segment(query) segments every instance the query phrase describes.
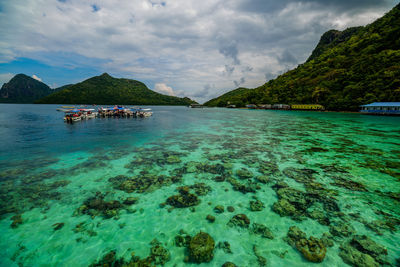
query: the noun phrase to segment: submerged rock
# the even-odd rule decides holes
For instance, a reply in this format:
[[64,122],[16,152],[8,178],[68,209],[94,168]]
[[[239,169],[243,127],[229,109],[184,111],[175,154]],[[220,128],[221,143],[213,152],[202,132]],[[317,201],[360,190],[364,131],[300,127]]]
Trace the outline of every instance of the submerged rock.
[[155,175],[144,172],[142,172],[141,175],[133,177],[129,177],[122,175],[117,176],[109,179],[108,181],[112,183],[114,188],[124,191],[128,193],[136,192],[138,193],[151,192],[159,188],[173,184],[181,181],[181,176],[175,176]]
[[257,246],[255,245],[253,245],[253,250],[254,254],[257,258],[257,259],[259,266],[265,266],[267,265],[267,261],[265,257],[264,258],[258,250]]
[[225,181],[225,176],[216,176],[212,179],[216,182],[221,182]]
[[367,254],[363,253],[359,251],[348,243],[347,243],[340,245],[340,250],[339,255],[345,263],[357,267],[378,267],[379,265],[375,260],[374,258]]
[[56,223],[52,225],[54,231],[59,230],[62,228],[63,228],[64,224],[65,223]]
[[231,262],[226,262],[221,266],[224,267],[236,267],[238,266],[233,263]]
[[[341,257],[345,260],[349,261],[349,260],[353,259],[355,263],[366,261],[373,263],[366,255],[368,255],[374,259],[374,261],[382,265],[388,264],[387,259],[388,252],[386,248],[372,240],[368,236],[364,235],[355,235],[352,240],[348,243],[341,246],[342,253]],[[355,248],[359,252],[365,255],[361,255],[354,251]],[[348,247],[351,246],[351,248]]]
[[232,254],[231,248],[229,242],[225,241],[223,242],[219,242],[217,246],[217,248],[222,249],[225,253],[230,254]]
[[207,194],[212,191],[212,190],[211,186],[207,185],[204,183],[196,183],[187,187],[193,190],[195,194],[199,196],[203,196]]
[[288,250],[286,250],[282,252],[275,250],[273,250],[270,252],[277,256],[281,258],[282,259],[284,259],[286,255],[288,252]]
[[85,214],[89,215],[93,217],[99,215],[101,215],[106,218],[110,218],[116,216],[118,216],[119,212],[119,210],[123,208],[123,204],[116,200],[105,201],[104,198],[105,196],[98,192],[94,197],[91,197],[86,200],[82,206],[78,208],[76,212],[79,214]]
[[322,225],[328,225],[330,224],[330,220],[328,216],[326,216],[324,212],[320,210],[315,210],[317,209],[311,211],[307,211],[307,215],[308,217],[317,221]]
[[152,246],[150,250],[150,254],[149,258],[151,258],[152,263],[156,264],[157,265],[163,265],[170,260],[170,254],[168,250],[162,246],[162,244],[156,240],[155,239],[152,243]]
[[256,180],[261,183],[266,184],[270,182],[271,180],[268,176],[264,175],[262,175],[257,177],[256,176]]
[[281,216],[294,216],[298,213],[294,205],[293,205],[288,201],[285,199],[279,199],[278,202],[275,202],[272,207],[272,210]]
[[214,207],[214,212],[219,213],[223,213],[224,211],[224,207],[222,205],[218,205]]
[[235,191],[238,191],[244,194],[249,193],[253,193],[257,191],[258,186],[256,183],[250,182],[248,180],[247,184],[244,184],[237,181],[236,179],[230,177],[226,179],[232,186]]
[[200,203],[200,199],[195,195],[188,192],[189,191],[183,190],[181,187],[180,192],[180,194],[171,196],[166,200],[166,203],[171,206],[178,208],[184,208],[198,205]]
[[244,228],[248,228],[250,224],[250,219],[244,214],[236,214],[238,215],[234,215],[230,220],[227,225],[231,227],[237,226],[238,227]]
[[177,235],[174,240],[177,247],[188,247],[190,243],[191,239],[191,236],[183,233],[181,235]]
[[277,182],[272,188],[276,191],[279,201],[273,204],[272,210],[277,213],[281,216],[289,216],[296,220],[302,220],[305,216],[306,211],[312,204],[314,200],[305,193],[295,189],[289,187],[286,183],[282,182]]
[[181,159],[177,156],[171,155],[172,156],[168,156],[166,159],[166,163],[169,164],[173,164],[180,163],[181,161]]
[[162,246],[160,242],[159,243],[156,239],[151,242],[152,247],[150,249],[150,253],[148,257],[141,259],[139,257],[135,256],[133,251],[130,261],[125,261],[123,257],[119,258],[116,257],[116,252],[117,251],[113,250],[108,253],[101,259],[97,262],[90,265],[90,267],[120,267],[124,266],[141,267],[151,267],[155,265],[163,265],[170,260],[170,255],[169,251]]
[[12,222],[10,226],[12,227],[10,228],[16,228],[21,224],[23,223],[22,219],[22,215],[20,214],[18,214],[11,217]]
[[324,233],[322,237],[321,236],[321,240],[326,247],[332,247],[334,246],[333,237],[330,233]]
[[300,183],[304,183],[303,184],[311,182],[315,179],[314,178],[313,175],[318,172],[317,171],[310,169],[302,168],[304,169],[298,169],[290,167],[287,168],[283,170],[283,172],[286,176]]
[[400,220],[396,218],[392,218],[385,216],[385,219],[374,220],[374,221],[369,222],[363,221],[362,223],[368,228],[375,232],[379,235],[383,235],[382,231],[389,231],[393,232],[397,230],[397,226],[399,226],[400,224]]
[[250,201],[250,210],[253,211],[261,211],[265,208],[264,203],[259,200],[255,200],[257,201]]
[[134,197],[127,197],[123,202],[123,204],[130,205],[136,204],[139,199],[140,198]]
[[253,223],[251,228],[251,232],[255,234],[259,235],[265,238],[271,239],[275,238],[274,237],[270,229],[266,226],[262,224],[257,223]]
[[215,222],[215,217],[209,214],[210,215],[207,215],[206,219],[211,223]]
[[297,226],[290,227],[287,235],[286,240],[290,245],[294,247],[308,260],[312,262],[321,262],[324,260],[327,249],[321,240],[317,238],[311,236],[307,240],[307,237],[305,233],[301,231]]
[[352,181],[350,177],[345,177],[347,178],[342,177],[332,176],[330,178],[334,180],[334,182],[329,184],[339,187],[340,187],[353,191],[365,192],[368,191],[363,184],[362,184],[358,182]]
[[244,168],[242,168],[236,171],[236,175],[241,179],[248,179],[253,177],[253,174],[248,170]]
[[233,206],[228,206],[227,209],[228,212],[234,212],[235,210]]
[[342,237],[347,237],[355,233],[355,229],[348,223],[345,223],[341,221],[339,221],[334,223],[329,226],[329,231],[333,236]]
[[226,170],[225,166],[219,163],[215,164],[215,165],[204,163],[198,163],[196,166],[198,172],[203,173],[207,173],[218,174],[222,176],[224,176],[226,172]]
[[116,256],[116,252],[114,249],[103,256],[97,263],[93,263],[90,265],[88,266],[92,267],[96,267],[113,266],[122,266],[123,262],[123,259],[117,259]]
[[189,260],[196,263],[209,262],[213,259],[214,254],[213,253],[215,245],[215,241],[214,240],[209,234],[202,232],[200,232],[192,238],[189,244],[188,251],[189,249]]

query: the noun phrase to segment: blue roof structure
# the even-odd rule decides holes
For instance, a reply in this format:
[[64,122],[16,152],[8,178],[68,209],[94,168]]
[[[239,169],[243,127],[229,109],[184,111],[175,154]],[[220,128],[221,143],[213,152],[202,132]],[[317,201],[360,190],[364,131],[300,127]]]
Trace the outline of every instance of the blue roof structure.
[[400,107],[400,102],[376,102],[369,104],[365,105],[361,105],[361,107]]

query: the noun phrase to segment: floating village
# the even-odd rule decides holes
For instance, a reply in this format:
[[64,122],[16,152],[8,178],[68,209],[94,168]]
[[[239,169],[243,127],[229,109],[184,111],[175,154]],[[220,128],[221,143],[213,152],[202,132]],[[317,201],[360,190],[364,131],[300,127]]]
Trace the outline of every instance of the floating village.
[[136,118],[138,117],[143,118],[152,116],[153,112],[150,108],[138,108],[140,107],[133,108],[120,106],[108,107],[101,107],[97,109],[93,108],[88,108],[84,106],[79,108],[72,106],[63,106],[57,109],[57,111],[65,112],[64,121],[70,123],[88,119],[97,118],[95,117],[104,118]]
[[[131,107],[126,107],[117,105],[112,107],[89,108],[86,106],[74,107],[76,106],[63,106],[57,110],[65,113],[64,120],[65,122],[70,123],[98,117],[101,118],[138,118],[136,117],[144,118],[152,116],[153,113],[151,108]],[[372,115],[400,115],[400,102],[376,102],[369,104],[360,106],[360,113]],[[262,104],[258,105],[254,104],[249,104],[244,107],[247,109],[280,110],[293,110],[316,111],[325,111],[325,106],[318,104],[295,104],[291,105],[285,104]],[[191,104],[189,108],[204,108],[204,106],[199,104]],[[228,104],[227,108],[237,108],[236,105]]]
[[[359,112],[363,114],[378,115],[400,115],[400,102],[374,102],[366,105],[361,105]],[[293,110],[316,111],[324,111],[326,110],[324,106],[319,104],[294,104],[290,105],[286,104],[248,104],[243,108],[250,109],[278,110]],[[193,108],[202,108],[205,106],[198,104],[191,104],[190,107]],[[237,106],[228,102],[227,108],[238,108]]]

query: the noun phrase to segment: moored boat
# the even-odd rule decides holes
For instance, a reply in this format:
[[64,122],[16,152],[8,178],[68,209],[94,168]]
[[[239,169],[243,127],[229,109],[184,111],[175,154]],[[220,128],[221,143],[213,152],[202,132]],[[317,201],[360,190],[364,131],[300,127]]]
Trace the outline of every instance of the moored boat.
[[76,109],[72,109],[72,110],[65,111],[66,115],[64,117],[64,121],[68,123],[76,122],[81,120],[82,119],[82,115],[81,111]]

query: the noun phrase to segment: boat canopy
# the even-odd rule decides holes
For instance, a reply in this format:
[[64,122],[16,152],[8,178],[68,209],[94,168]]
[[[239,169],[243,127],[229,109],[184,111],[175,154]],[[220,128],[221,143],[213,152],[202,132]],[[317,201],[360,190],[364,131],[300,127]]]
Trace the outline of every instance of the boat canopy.
[[366,105],[361,105],[361,107],[400,107],[400,102],[373,102],[375,103],[371,103]]

